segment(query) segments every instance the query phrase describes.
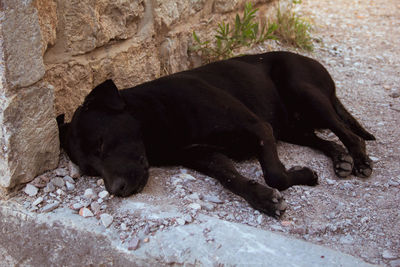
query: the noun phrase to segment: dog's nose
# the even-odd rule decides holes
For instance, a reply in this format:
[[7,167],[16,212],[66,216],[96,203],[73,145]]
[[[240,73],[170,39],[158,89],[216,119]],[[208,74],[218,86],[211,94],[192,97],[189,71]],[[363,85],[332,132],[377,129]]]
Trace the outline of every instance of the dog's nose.
[[126,191],[127,183],[122,179],[117,179],[111,184],[110,188],[109,193],[113,195],[120,196],[124,196]]

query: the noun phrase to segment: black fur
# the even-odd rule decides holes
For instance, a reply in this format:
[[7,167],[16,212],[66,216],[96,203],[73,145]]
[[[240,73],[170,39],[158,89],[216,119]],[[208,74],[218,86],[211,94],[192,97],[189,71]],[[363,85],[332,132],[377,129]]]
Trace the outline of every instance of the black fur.
[[[264,54],[239,57],[213,63],[191,70],[171,75],[127,89],[118,91],[111,79],[96,87],[86,98],[82,106],[77,109],[70,124],[59,120],[61,144],[73,162],[77,163],[83,173],[103,176],[107,190],[113,195],[127,196],[140,191],[147,182],[149,165],[175,164],[195,169],[219,180],[225,187],[244,198],[255,208],[271,215],[279,215],[285,210],[286,206],[278,190],[283,190],[293,185],[317,185],[318,177],[311,169],[298,167],[286,170],[277,155],[276,139],[319,149],[332,158],[335,171],[339,177],[346,177],[352,173],[362,177],[368,177],[372,171],[371,162],[366,153],[364,140],[375,140],[373,136],[361,127],[359,123],[347,112],[335,95],[335,85],[326,69],[315,60],[288,52],[273,52]],[[267,186],[239,175],[229,158],[242,159],[256,156],[261,165]],[[347,149],[333,142],[321,139],[315,135],[314,129],[329,128],[339,137]]]

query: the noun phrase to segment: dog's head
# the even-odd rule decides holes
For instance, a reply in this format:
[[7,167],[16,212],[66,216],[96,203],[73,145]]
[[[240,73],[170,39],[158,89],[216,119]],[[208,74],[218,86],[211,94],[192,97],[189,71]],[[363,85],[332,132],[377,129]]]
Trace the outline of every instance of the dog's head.
[[126,103],[119,93],[117,88],[111,80],[108,80],[93,89],[91,93],[86,97],[84,103],[76,110],[70,123],[64,123],[64,115],[57,116],[61,145],[72,161],[78,164],[83,174],[92,175],[100,175],[104,180],[106,188],[110,193],[119,196],[127,196],[141,191],[145,185],[148,179],[148,165],[139,122],[133,118],[126,108]]

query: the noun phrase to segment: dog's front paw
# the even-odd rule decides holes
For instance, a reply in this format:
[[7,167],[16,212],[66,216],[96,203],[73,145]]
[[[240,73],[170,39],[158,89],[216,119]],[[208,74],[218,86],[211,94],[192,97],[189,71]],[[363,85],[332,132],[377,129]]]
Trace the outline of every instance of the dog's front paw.
[[363,160],[355,160],[353,171],[353,173],[354,175],[362,178],[366,178],[370,176],[372,174],[372,170],[373,166],[372,162],[367,156],[367,159]]
[[252,207],[270,216],[279,217],[283,214],[287,207],[287,205],[282,196],[280,192],[276,189],[265,186],[255,182],[256,181],[251,181],[249,193],[246,199]]
[[313,186],[318,185],[318,175],[312,170],[306,167],[296,166],[288,170],[289,177],[292,185],[306,185]]
[[341,178],[345,178],[351,174],[354,166],[354,162],[352,157],[350,155],[346,154],[342,154],[333,159],[333,164],[334,170],[336,175]]

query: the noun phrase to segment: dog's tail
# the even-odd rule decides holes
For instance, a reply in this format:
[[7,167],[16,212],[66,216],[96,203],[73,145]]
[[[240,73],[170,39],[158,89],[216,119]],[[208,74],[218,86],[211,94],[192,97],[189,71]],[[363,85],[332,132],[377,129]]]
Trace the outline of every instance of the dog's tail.
[[351,131],[357,135],[365,140],[376,140],[374,136],[363,128],[352,115],[348,112],[340,101],[335,97],[334,102],[333,100],[333,105],[337,114],[341,118]]

